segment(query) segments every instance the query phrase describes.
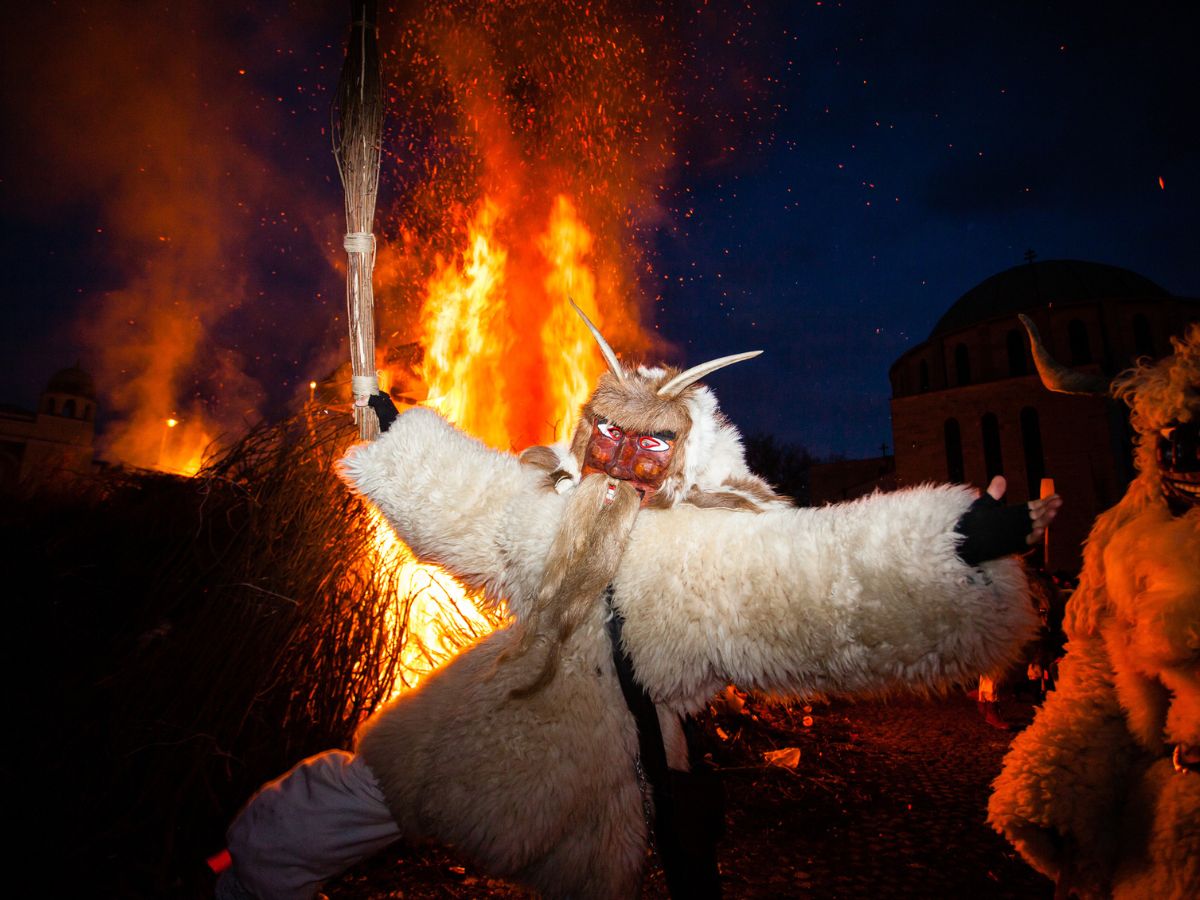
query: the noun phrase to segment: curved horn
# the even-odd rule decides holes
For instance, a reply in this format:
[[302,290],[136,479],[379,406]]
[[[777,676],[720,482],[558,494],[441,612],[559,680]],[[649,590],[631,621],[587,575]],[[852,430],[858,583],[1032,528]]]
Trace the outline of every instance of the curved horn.
[[587,327],[598,344],[610,371],[619,382],[624,383],[626,379],[623,368],[612,349],[596,327],[569,295],[568,301]]
[[1021,313],[1018,317],[1029,335],[1032,353],[1037,370],[1045,387],[1052,392],[1089,396],[1109,396],[1111,382],[1103,377],[1074,370],[1061,364],[1051,356],[1042,343],[1038,329],[1028,316]]
[[707,375],[721,368],[761,355],[762,351],[751,351],[723,357],[695,366],[677,375],[658,389],[657,396],[665,398],[673,398],[679,395],[685,389]]

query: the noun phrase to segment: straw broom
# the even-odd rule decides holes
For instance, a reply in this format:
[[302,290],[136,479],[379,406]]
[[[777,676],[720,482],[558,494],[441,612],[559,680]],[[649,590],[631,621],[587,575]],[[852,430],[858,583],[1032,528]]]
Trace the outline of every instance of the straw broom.
[[378,189],[383,112],[382,92],[377,37],[375,0],[352,0],[352,26],[332,116],[333,150],[344,190],[347,230],[343,244],[348,255],[347,276],[347,305],[355,417],[361,440],[373,440],[379,433],[378,419],[366,402],[379,389],[375,367],[375,338],[372,278],[375,261],[375,240],[372,230]]

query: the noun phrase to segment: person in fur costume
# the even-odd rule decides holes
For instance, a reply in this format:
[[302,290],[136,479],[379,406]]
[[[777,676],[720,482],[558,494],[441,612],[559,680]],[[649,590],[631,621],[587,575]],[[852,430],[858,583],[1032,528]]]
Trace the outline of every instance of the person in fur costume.
[[[998,510],[1001,482],[986,499],[961,486],[924,487],[822,509],[796,509],[748,470],[738,434],[699,379],[748,353],[688,369],[625,368],[585,316],[608,363],[568,445],[533,448],[519,457],[494,451],[422,407],[397,416],[389,399],[374,398],[384,434],[351,450],[342,464],[346,481],[373,502],[420,559],[438,564],[507,609],[513,620],[377,712],[361,729],[354,754],[335,751],[307,760],[253,797],[228,831],[233,866],[219,882],[225,896],[311,897],[322,881],[399,836],[432,838],[454,846],[485,872],[525,883],[547,897],[628,898],[638,894],[660,789],[645,784],[647,753],[657,749],[674,771],[689,767],[680,721],[729,683],[782,695],[885,693],[899,688],[936,689],[1007,667],[1036,627],[1019,561],[1005,557],[1038,539],[1061,500]],[[652,714],[635,726],[620,669],[629,669]]]
[[[1174,340],[1175,354],[1155,364],[1144,363],[1115,381],[1111,392],[1131,405],[1138,475],[1117,505],[1098,517],[1087,541],[1079,586],[1068,603],[1064,625],[1069,640],[1058,683],[1030,727],[1013,741],[989,804],[989,820],[1034,868],[1058,882],[1058,896],[1089,898],[1200,898],[1200,325],[1193,324],[1183,340]],[[1031,332],[1048,387],[1077,392],[1089,386],[1063,382]]]

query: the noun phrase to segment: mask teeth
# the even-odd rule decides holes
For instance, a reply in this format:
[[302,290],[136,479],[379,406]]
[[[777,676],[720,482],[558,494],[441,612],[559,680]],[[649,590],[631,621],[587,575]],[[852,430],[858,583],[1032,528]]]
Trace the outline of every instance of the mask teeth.
[[1185,494],[1194,499],[1200,498],[1200,483],[1178,479],[1164,474],[1164,483],[1172,490],[1176,492]]

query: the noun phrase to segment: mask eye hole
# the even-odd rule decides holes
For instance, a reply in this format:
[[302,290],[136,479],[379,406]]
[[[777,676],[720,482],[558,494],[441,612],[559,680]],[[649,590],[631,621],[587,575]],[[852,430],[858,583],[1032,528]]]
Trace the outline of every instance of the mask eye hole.
[[638,440],[638,444],[641,449],[653,451],[665,451],[670,449],[670,445],[665,441],[657,437],[648,436],[641,436]]
[[614,441],[619,441],[623,435],[623,431],[617,426],[605,421],[601,420],[596,423],[597,430],[605,437]]

